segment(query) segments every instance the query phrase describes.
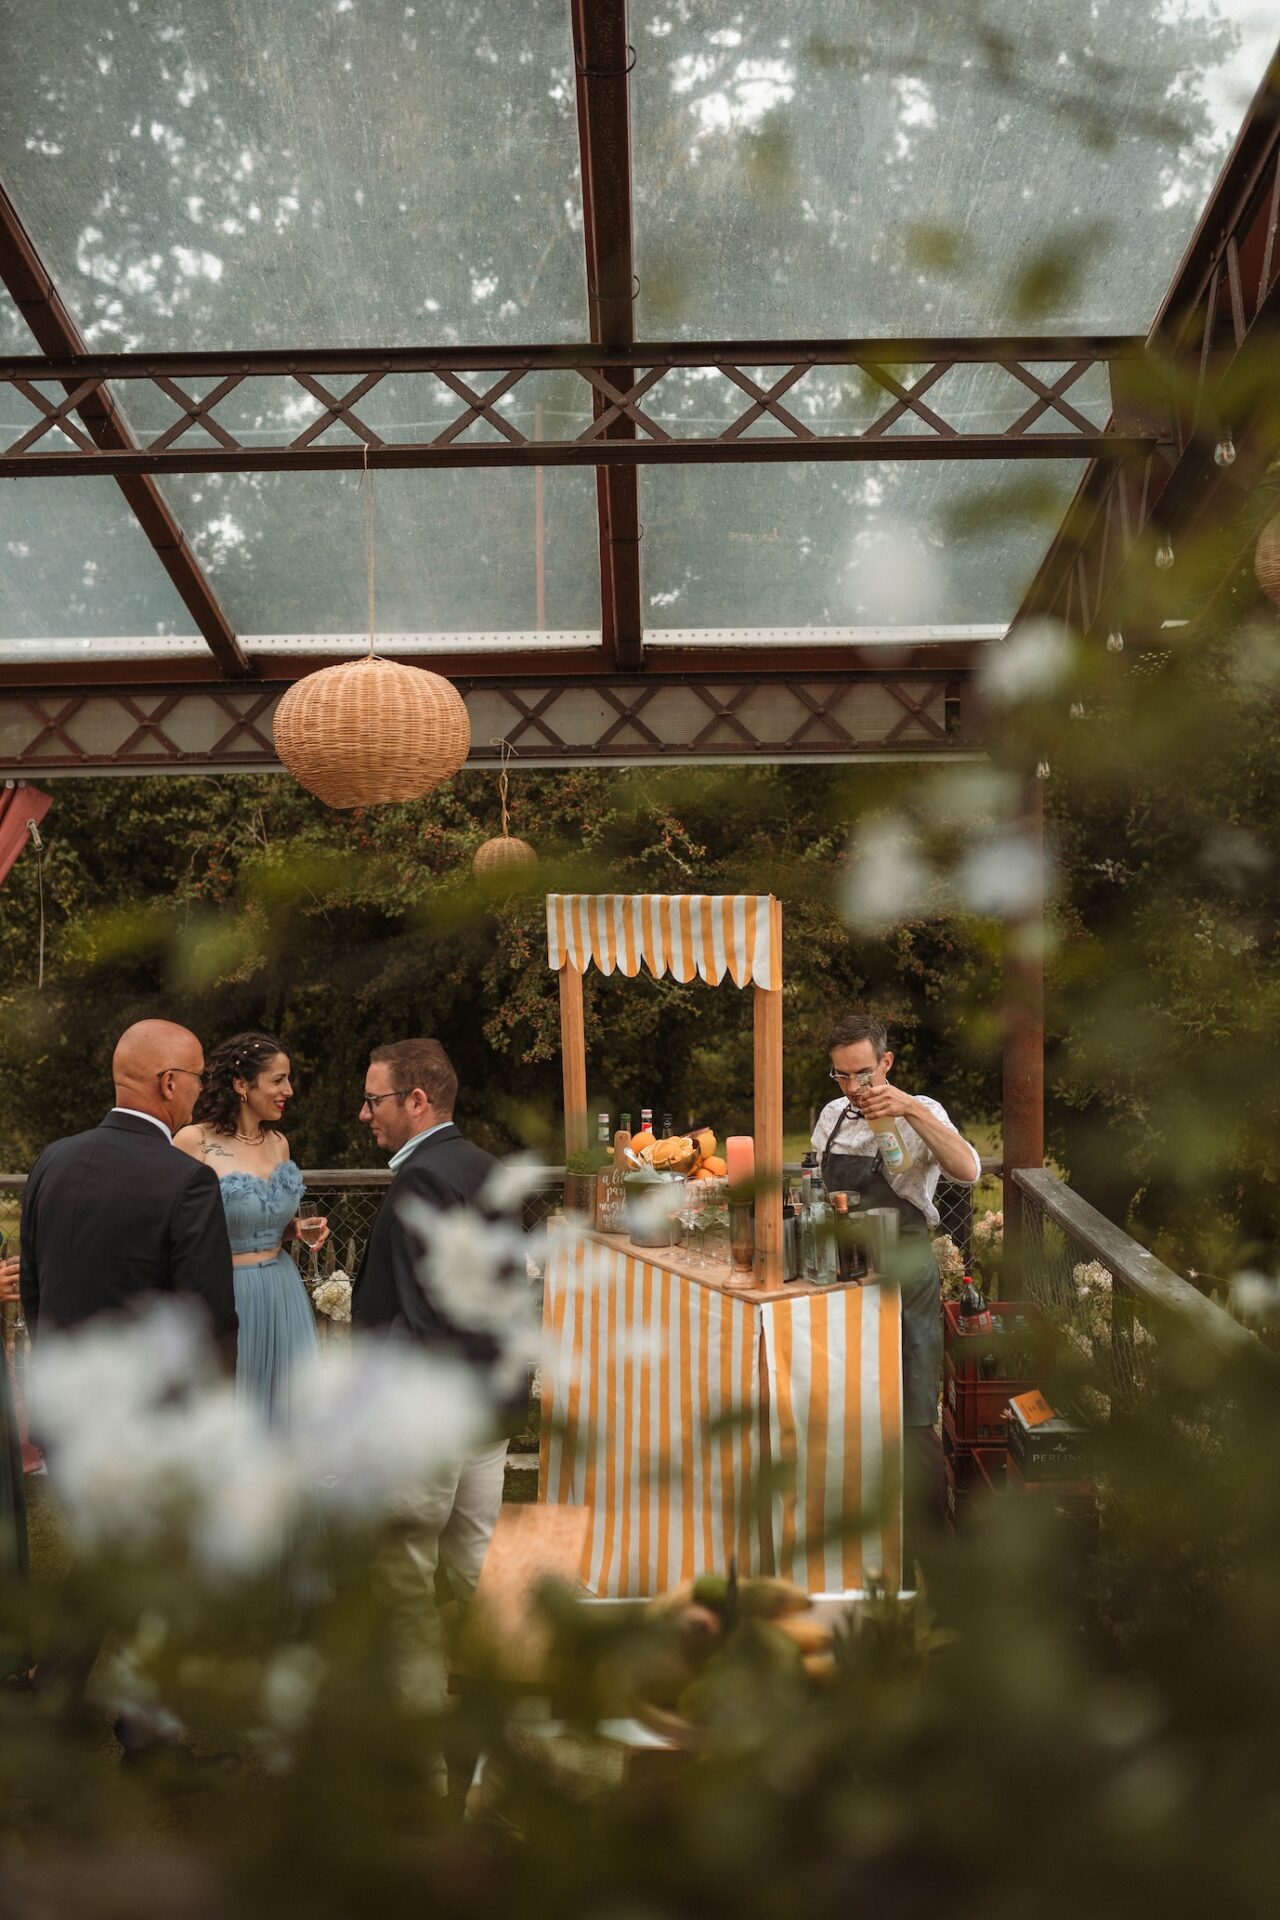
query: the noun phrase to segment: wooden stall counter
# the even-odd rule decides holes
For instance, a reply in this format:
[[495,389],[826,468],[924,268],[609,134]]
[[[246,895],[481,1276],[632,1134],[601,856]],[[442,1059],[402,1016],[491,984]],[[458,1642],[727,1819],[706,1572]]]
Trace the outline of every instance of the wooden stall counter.
[[736,1560],[743,1572],[777,1571],[815,1593],[862,1588],[868,1574],[901,1585],[901,1328],[897,1290],[872,1284],[820,1288],[794,1283],[783,1289],[736,1285],[728,1269],[690,1265],[681,1249],[646,1249],[562,1217],[550,1221],[544,1306],[540,1499],[590,1508],[592,1520],[582,1571],[587,1589],[604,1597],[645,1597]]

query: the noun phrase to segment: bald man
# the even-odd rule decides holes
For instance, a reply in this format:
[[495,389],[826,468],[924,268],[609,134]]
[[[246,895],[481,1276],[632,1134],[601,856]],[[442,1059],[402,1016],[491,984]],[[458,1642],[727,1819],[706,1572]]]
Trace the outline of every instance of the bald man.
[[139,1295],[176,1292],[201,1302],[224,1349],[232,1349],[237,1328],[230,1247],[217,1177],[208,1166],[172,1149],[173,1133],[188,1123],[203,1079],[204,1058],[199,1039],[185,1027],[157,1019],[133,1024],[117,1042],[112,1067],[116,1104],[97,1128],[50,1144],[36,1163],[25,1189],[20,1236],[20,1289],[31,1337],[125,1307]]

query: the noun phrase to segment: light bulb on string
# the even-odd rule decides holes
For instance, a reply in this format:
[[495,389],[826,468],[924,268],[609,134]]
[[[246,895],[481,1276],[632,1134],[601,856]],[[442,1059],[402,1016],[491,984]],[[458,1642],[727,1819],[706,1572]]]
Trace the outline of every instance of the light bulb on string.
[[1082,720],[1085,716],[1085,707],[1083,701],[1077,700],[1072,702],[1069,710],[1070,718],[1074,721]]
[[1051,770],[1050,765],[1047,759],[1042,759],[1037,763],[1036,770],[1036,778],[1041,782],[1049,780]]
[[1155,561],[1156,567],[1165,572],[1174,566],[1174,552],[1171,544],[1167,540],[1156,550]]
[[1236,451],[1232,438],[1229,433],[1221,439],[1214,448],[1214,463],[1220,468],[1230,467],[1236,460]]
[[1106,647],[1109,652],[1117,654],[1124,650],[1124,636],[1119,630],[1113,630],[1107,634]]

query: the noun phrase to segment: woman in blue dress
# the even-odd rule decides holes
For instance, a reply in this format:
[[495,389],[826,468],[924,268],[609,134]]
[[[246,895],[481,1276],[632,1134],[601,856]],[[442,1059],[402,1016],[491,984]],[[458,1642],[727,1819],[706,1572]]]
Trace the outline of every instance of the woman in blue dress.
[[274,1035],[249,1031],[214,1048],[206,1063],[205,1082],[189,1125],[175,1136],[175,1146],[209,1165],[219,1177],[233,1255],[235,1295],[238,1319],[237,1391],[274,1422],[288,1417],[292,1376],[299,1362],[317,1350],[317,1336],[309,1296],[285,1244],[296,1239],[314,1248],[327,1238],[328,1226],[319,1216],[298,1216],[305,1185],[280,1126],[285,1106],[292,1095],[289,1058]]

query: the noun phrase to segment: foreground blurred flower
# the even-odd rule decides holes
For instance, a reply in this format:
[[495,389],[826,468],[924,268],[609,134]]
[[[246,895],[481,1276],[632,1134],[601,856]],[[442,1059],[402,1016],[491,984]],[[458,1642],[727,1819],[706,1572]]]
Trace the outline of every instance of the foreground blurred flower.
[[173,1545],[216,1581],[252,1575],[276,1565],[285,1539],[322,1505],[337,1526],[374,1524],[397,1508],[419,1482],[478,1443],[492,1428],[492,1404],[476,1375],[457,1363],[438,1360],[406,1342],[363,1342],[317,1354],[298,1369],[289,1425],[268,1425],[213,1365],[199,1311],[179,1301],[160,1300],[130,1319],[104,1320],[40,1337],[28,1373],[28,1403],[71,1533],[86,1548],[134,1555]]
[[[439,1209],[417,1198],[403,1201],[399,1217],[420,1239],[422,1248],[416,1274],[425,1294],[453,1325],[486,1337],[496,1349],[490,1378],[493,1390],[499,1399],[514,1392],[541,1358],[541,1329],[528,1277],[531,1240],[509,1213],[493,1219],[470,1207]],[[502,1194],[522,1196],[528,1189],[522,1178],[513,1186],[511,1178],[495,1181]]]
[[1019,628],[1008,639],[985,650],[977,683],[984,698],[993,705],[1007,707],[1054,693],[1062,686],[1075,662],[1075,647],[1065,627],[1054,621],[1032,621]]
[[841,894],[845,915],[855,926],[872,932],[886,929],[898,921],[915,916],[924,909],[935,881],[913,829],[903,819],[895,816],[873,818],[861,823],[849,846],[850,865]]
[[1244,1270],[1235,1275],[1230,1284],[1231,1300],[1241,1318],[1258,1321],[1265,1320],[1280,1308],[1280,1279],[1255,1270]]

